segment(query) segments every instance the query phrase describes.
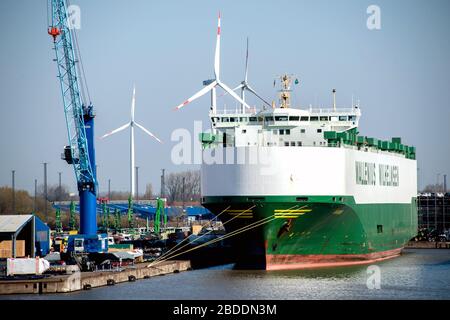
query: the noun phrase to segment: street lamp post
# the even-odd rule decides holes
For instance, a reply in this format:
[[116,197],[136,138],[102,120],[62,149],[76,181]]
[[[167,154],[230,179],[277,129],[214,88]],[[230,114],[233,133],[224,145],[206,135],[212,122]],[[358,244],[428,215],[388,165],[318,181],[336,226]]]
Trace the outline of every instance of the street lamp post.
[[136,200],[139,200],[139,168],[137,165],[135,168],[136,184]]
[[160,169],[162,170],[161,181],[161,186],[160,197],[163,198],[165,197],[165,169]]
[[35,214],[37,210],[37,179],[35,179],[34,182],[35,189],[34,192],[34,201],[33,210]]
[[44,205],[45,203],[44,211],[45,221],[48,222],[47,211],[47,201],[48,197],[47,188],[47,163],[45,162],[43,163],[44,167]]
[[58,172],[59,178],[59,182],[58,197],[58,201],[61,201],[61,196],[62,192],[61,190],[62,186],[61,181],[61,176],[62,172]]
[[15,170],[12,170],[12,213],[15,214],[16,214],[16,210],[15,195]]

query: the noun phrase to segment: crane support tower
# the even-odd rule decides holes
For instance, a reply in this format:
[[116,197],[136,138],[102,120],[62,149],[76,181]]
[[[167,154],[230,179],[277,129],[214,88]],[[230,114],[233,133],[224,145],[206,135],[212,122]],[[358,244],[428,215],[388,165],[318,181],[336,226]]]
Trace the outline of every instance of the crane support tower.
[[[62,158],[73,166],[76,178],[80,201],[80,234],[69,238],[68,250],[72,252],[103,252],[107,251],[106,235],[102,234],[97,235],[96,205],[97,187],[94,141],[94,112],[92,102],[87,100],[89,92],[86,84],[79,75],[79,63],[82,63],[75,31],[70,25],[66,0],[49,0],[49,12],[51,12],[51,20],[48,27],[48,34],[52,37],[54,48],[62,97],[68,136],[69,145],[65,146]],[[88,93],[86,97],[84,91],[85,86]]]

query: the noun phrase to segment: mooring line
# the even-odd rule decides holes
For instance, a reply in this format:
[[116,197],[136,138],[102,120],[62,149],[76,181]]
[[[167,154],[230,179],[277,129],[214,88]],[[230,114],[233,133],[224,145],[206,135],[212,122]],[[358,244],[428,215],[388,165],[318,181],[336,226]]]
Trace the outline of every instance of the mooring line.
[[[234,231],[219,238],[212,239],[208,241],[205,243],[203,244],[209,244],[217,240],[217,239],[221,240],[224,239],[229,236],[234,235],[234,233],[243,229],[246,229],[254,225],[255,224],[259,223],[264,220],[271,218],[273,216],[269,216],[254,222],[249,225],[246,225]],[[168,256],[166,256],[163,260],[157,261],[159,262],[166,261],[174,256],[172,256],[173,253]],[[183,251],[185,252],[181,252],[180,255],[186,252],[188,251]],[[156,261],[153,262],[156,263]]]
[[[158,263],[166,261],[172,258],[193,250],[198,249],[215,242],[223,240],[240,233],[249,230],[258,226],[265,223],[272,221],[276,219],[275,215],[269,216],[242,227],[227,234],[222,237],[217,238],[213,239],[195,247],[179,253],[180,254],[172,255],[177,251],[178,251],[190,244],[187,244],[180,248],[170,254],[165,254],[164,257],[159,257],[162,259],[158,259],[152,262],[148,267],[150,267]],[[225,225],[229,222],[235,219],[240,215],[256,207],[255,205],[235,216],[229,220],[224,222],[223,225]],[[296,204],[298,205],[293,206],[286,210],[291,210],[300,205]],[[265,222],[260,222],[270,218],[273,218]],[[229,208],[228,208],[221,212],[217,217]],[[200,237],[195,240],[198,240],[202,237]],[[259,225],[253,226],[258,223]],[[304,206],[300,208],[308,207]]]
[[[257,205],[253,205],[253,206],[245,210],[238,215],[227,221],[222,224],[223,226],[227,223],[233,220],[239,216],[240,215],[248,211],[253,209]],[[160,261],[163,259],[165,259],[161,261],[167,260],[166,258],[168,253],[164,254],[164,256],[158,257],[161,259],[156,259],[153,263],[156,263]],[[174,253],[184,248],[190,244],[191,243],[186,243],[181,247],[171,253]],[[212,230],[208,232],[199,237],[192,242],[194,242],[198,240],[212,232],[214,231]],[[217,216],[216,217],[216,218],[223,213],[228,210],[231,206],[228,207]],[[188,237],[183,240],[190,238]],[[149,266],[152,265],[151,263]],[[172,248],[173,249],[176,247]]]
[[[208,241],[200,246],[200,245],[193,248],[191,249],[200,248],[206,245],[217,242],[230,237],[238,233],[246,231],[253,228],[253,225],[265,220],[273,217],[274,218],[269,221],[271,221],[275,219],[275,215],[271,215],[271,216],[266,217],[257,221],[253,222],[250,224],[242,227],[225,235],[225,236]],[[159,261],[155,261],[152,263],[157,263],[162,262],[192,250],[189,249],[188,251],[185,251],[178,254],[174,256],[172,255],[166,256],[163,260]],[[224,225],[232,220],[233,220],[238,217],[237,216],[227,221],[222,225]],[[297,207],[299,206],[297,205],[290,207],[290,209]],[[252,207],[248,209],[247,210],[247,211],[255,207],[255,206]],[[242,212],[243,213],[246,211]]]
[[[169,250],[159,257],[152,262],[149,266],[153,263],[155,263],[159,261],[165,257],[176,248],[184,242],[188,240],[192,235],[189,235],[191,236],[185,238]],[[231,206],[232,205],[230,205],[216,216],[212,219],[209,220],[209,226],[212,226],[212,223],[213,219],[217,219],[221,214],[228,210]],[[211,232],[212,232],[212,230],[207,233],[207,234]]]
[[[241,233],[260,226],[276,219],[274,216],[270,216],[257,221],[258,224],[250,227],[247,226],[243,228],[237,230],[220,238],[217,238],[205,243],[192,248],[180,253],[171,256],[167,259],[170,259],[188,252],[199,249],[210,244],[223,240]],[[263,222],[260,221],[268,218],[272,218],[271,219]],[[158,263],[162,262],[167,260],[162,260],[164,261],[159,261]],[[240,230],[243,229],[245,230]]]

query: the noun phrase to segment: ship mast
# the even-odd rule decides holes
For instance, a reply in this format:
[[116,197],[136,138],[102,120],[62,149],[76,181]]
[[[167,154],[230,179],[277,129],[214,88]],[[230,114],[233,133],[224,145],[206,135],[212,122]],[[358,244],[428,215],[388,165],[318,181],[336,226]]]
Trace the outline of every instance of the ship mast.
[[285,74],[279,77],[281,84],[281,89],[277,92],[279,92],[279,103],[281,108],[290,108],[291,102],[291,94],[292,90],[291,89],[292,79],[292,75]]

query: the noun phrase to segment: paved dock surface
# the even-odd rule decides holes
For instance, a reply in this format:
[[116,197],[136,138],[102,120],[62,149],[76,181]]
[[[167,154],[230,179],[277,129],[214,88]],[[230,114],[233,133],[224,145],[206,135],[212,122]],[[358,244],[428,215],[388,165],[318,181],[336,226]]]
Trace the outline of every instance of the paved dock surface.
[[28,294],[33,293],[37,294],[50,293],[66,293],[81,290],[85,290],[101,286],[112,285],[123,282],[133,281],[160,275],[189,270],[191,267],[190,261],[178,260],[161,262],[154,266],[149,267],[149,263],[142,263],[127,267],[120,270],[85,272],[77,272],[67,275],[59,275],[46,277],[39,279],[1,280],[0,281],[0,295],[9,294]]
[[427,248],[434,249],[450,249],[450,242],[440,242],[416,241],[410,241],[405,247],[405,248],[412,249],[423,249]]

